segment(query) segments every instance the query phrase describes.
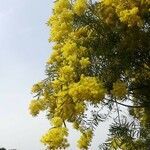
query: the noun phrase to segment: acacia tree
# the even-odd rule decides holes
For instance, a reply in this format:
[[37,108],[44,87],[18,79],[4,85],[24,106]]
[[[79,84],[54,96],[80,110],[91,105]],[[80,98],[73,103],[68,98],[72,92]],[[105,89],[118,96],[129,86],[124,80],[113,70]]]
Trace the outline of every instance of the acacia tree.
[[[52,126],[42,138],[41,141],[46,145],[48,149],[53,149],[64,148],[70,145],[67,142],[68,131],[66,123],[72,123],[74,128],[82,133],[78,143],[79,149],[88,149],[90,145],[95,129],[101,121],[104,121],[112,116],[114,117],[114,121],[109,130],[110,132],[108,139],[104,144],[100,145],[99,149],[104,149],[143,150],[148,150],[150,146],[150,79],[150,0],[103,0],[97,1],[93,0],[56,0],[54,4],[53,14],[46,24],[50,27],[50,41],[54,44],[52,53],[47,62],[46,69],[47,78],[34,85],[32,91],[35,96],[30,105],[30,112],[33,116],[37,116],[40,111],[46,111],[47,117],[51,122]],[[119,111],[125,106],[130,115],[130,119]],[[104,115],[103,109],[108,110]],[[91,115],[89,118],[89,107]]]

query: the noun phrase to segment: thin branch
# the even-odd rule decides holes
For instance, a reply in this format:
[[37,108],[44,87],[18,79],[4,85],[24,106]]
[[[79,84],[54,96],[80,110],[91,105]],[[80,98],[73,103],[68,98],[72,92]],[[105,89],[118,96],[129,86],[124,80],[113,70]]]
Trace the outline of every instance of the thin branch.
[[125,107],[136,108],[144,108],[149,106],[145,106],[143,105],[144,106],[140,105],[142,106],[133,105],[129,105],[121,103],[117,101],[115,101],[111,100],[114,102],[120,105]]
[[63,120],[64,127],[66,128],[67,127],[65,121]]
[[120,126],[121,124],[121,122],[119,109],[118,104],[116,99],[115,99],[117,110],[118,118]]
[[111,99],[106,99],[105,97],[105,99],[113,102],[125,107],[134,108],[142,108],[149,107],[149,105],[142,105],[144,106],[141,105],[137,105],[139,106],[135,105],[129,105],[121,103],[117,101],[115,101]]

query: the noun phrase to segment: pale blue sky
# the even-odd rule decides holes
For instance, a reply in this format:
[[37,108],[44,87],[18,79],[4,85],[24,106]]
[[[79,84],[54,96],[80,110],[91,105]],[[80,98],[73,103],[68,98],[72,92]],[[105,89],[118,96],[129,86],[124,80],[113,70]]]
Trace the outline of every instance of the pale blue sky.
[[28,105],[32,97],[30,93],[30,89],[33,83],[43,78],[44,76],[45,63],[49,53],[50,53],[50,45],[47,40],[49,35],[48,34],[49,31],[45,23],[50,14],[51,6],[51,1],[45,0],[46,1],[38,0],[0,0],[0,146],[3,146],[7,148],[16,148],[19,150],[38,150],[42,149],[39,140],[40,136],[48,129],[48,121],[42,116],[36,119],[31,117],[28,112]]
[[[45,63],[50,53],[51,45],[48,43],[49,31],[45,23],[50,15],[52,8],[52,1],[48,0],[0,0],[0,147],[13,148],[17,148],[17,150],[43,150],[42,144],[39,141],[41,136],[49,127],[49,122],[45,119],[44,115],[40,115],[39,117],[35,118],[31,117],[28,111],[28,105],[33,96],[30,93],[30,89],[33,84],[34,83],[44,78]],[[98,137],[95,137],[97,142],[102,141],[106,136],[101,134],[106,132],[105,125],[98,130]],[[77,135],[74,131],[70,137],[72,143],[72,150],[76,150],[74,143],[74,140]],[[96,143],[92,146],[95,147]]]

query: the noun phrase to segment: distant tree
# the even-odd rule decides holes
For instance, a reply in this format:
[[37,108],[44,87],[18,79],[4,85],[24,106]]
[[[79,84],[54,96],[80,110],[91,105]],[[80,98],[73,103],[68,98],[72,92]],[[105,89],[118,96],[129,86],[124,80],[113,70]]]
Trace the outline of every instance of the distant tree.
[[[38,115],[40,111],[46,111],[48,119],[51,121],[52,127],[40,140],[50,149],[55,149],[69,146],[67,141],[68,131],[66,122],[72,123],[74,128],[81,132],[81,137],[78,142],[79,149],[89,149],[90,144],[94,134],[94,131],[101,121],[106,121],[110,116],[114,117],[114,121],[109,130],[110,132],[108,139],[105,143],[99,146],[100,149],[117,150],[115,149],[130,150],[150,150],[150,41],[150,0],[60,0],[56,0],[54,5],[53,14],[47,23],[51,30],[51,34],[50,41],[54,44],[52,53],[47,63],[46,72],[47,78],[38,83],[33,86],[32,91],[36,96],[30,105],[30,111],[33,116]],[[129,115],[122,112],[122,107],[126,107],[130,115],[130,121],[128,118]],[[87,114],[92,108],[91,115]],[[100,133],[99,137],[103,136]]]
[[0,150],[7,150],[4,148],[0,148]]

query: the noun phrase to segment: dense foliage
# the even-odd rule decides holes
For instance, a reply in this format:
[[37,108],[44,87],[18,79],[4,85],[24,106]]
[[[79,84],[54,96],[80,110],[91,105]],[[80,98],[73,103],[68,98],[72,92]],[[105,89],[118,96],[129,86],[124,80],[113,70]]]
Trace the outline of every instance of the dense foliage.
[[[81,137],[78,141],[78,147],[81,149],[88,149],[90,145],[96,126],[102,121],[104,121],[112,116],[114,117],[114,121],[110,128],[110,133],[107,141],[98,148],[103,149],[141,150],[148,150],[150,146],[150,41],[150,0],[102,0],[98,1],[86,0],[56,0],[54,4],[53,14],[50,18],[47,23],[50,28],[50,42],[53,42],[53,50],[47,62],[46,70],[47,78],[38,83],[33,86],[32,91],[35,95],[34,100],[31,101],[30,107],[30,111],[33,116],[38,115],[40,111],[46,111],[48,119],[51,121],[52,127],[40,140],[50,149],[64,148],[70,145],[67,142],[68,131],[66,123],[68,122],[72,123],[74,128],[81,132]],[[126,117],[121,111],[124,105],[129,113]],[[105,114],[102,109],[107,110]],[[88,113],[91,113],[90,118]]]

